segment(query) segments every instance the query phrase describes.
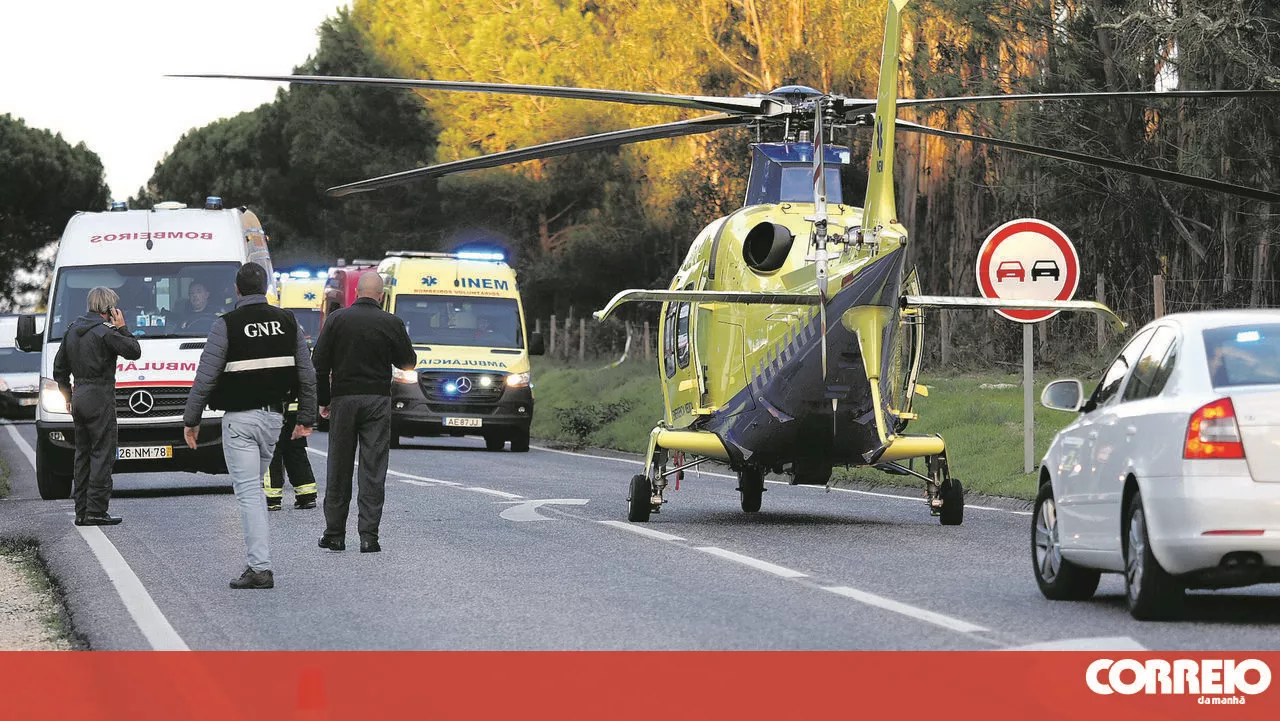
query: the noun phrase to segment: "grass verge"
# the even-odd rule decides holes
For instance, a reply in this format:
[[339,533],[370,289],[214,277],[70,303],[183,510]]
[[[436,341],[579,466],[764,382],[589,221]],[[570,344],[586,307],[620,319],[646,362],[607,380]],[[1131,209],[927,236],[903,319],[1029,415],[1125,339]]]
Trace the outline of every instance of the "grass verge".
[[[993,373],[922,376],[920,383],[930,388],[929,397],[916,397],[914,409],[921,417],[909,425],[909,434],[941,434],[947,442],[952,474],[962,480],[968,492],[1030,500],[1035,496],[1037,473],[1023,474],[1023,393],[1020,374]],[[665,413],[655,362],[631,361],[615,367],[601,365],[562,365],[539,359],[534,369],[536,409],[531,431],[533,436],[560,442],[568,446],[607,448],[644,454],[651,428]],[[1034,415],[1035,429],[1033,465],[1037,466],[1056,433],[1073,419],[1072,414],[1049,410],[1039,405],[1039,394],[1050,379],[1047,375],[1034,381]],[[837,469],[837,477],[882,485],[919,485],[873,469]]]
[[11,468],[6,458],[0,453],[0,499],[6,498],[9,494],[11,490],[10,480]]
[[[0,540],[0,558],[10,563],[18,572],[20,583],[27,588],[16,589],[18,598],[10,597],[10,601],[28,600],[39,609],[36,614],[39,629],[25,629],[30,632],[22,635],[30,637],[42,637],[42,650],[71,649],[80,646],[69,625],[61,591],[53,581],[38,552],[38,544],[31,539]],[[8,644],[7,639],[0,639],[2,643]]]

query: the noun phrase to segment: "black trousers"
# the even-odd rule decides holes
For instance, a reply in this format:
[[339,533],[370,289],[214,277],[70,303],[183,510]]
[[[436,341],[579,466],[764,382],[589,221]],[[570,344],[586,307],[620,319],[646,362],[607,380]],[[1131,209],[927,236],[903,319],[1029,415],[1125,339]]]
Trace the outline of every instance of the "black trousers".
[[[303,497],[316,495],[316,482],[308,456],[306,438],[302,437],[295,440],[291,438],[297,419],[297,412],[286,412],[276,447],[269,469],[267,484],[268,489],[279,491],[283,489],[286,470],[289,481],[294,488],[297,496]],[[268,497],[275,495],[269,492]]]
[[373,395],[345,395],[332,398],[330,405],[329,443],[324,509],[326,520],[325,538],[344,538],[352,492],[352,478],[358,442],[360,460],[358,494],[358,531],[362,540],[377,540],[385,495],[385,481],[389,459],[391,423],[391,400],[389,396]]
[[71,401],[71,413],[74,424],[76,448],[73,469],[73,497],[77,516],[106,513],[113,486],[112,471],[116,459],[118,435],[114,387],[110,385],[75,385]]

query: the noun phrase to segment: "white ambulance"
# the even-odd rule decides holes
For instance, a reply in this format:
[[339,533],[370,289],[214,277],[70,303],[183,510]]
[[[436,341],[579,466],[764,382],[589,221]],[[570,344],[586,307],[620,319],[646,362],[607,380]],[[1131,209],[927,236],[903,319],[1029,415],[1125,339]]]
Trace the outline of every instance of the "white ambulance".
[[88,292],[97,285],[112,288],[120,295],[119,307],[142,350],[137,361],[122,360],[117,367],[115,401],[119,427],[116,473],[173,471],[226,473],[221,446],[220,412],[205,410],[196,451],[184,444],[182,415],[208,333],[215,318],[235,307],[235,275],[241,263],[253,261],[263,265],[270,283],[269,296],[276,295],[266,237],[255,214],[244,208],[226,209],[219,197],[209,197],[202,209],[168,201],[148,210],[128,210],[124,203],[114,203],[108,212],[80,212],[70,219],[59,243],[43,331],[38,331],[34,314],[20,317],[17,342],[24,352],[42,351],[40,399],[36,416],[36,471],[41,498],[54,499],[70,497],[75,443],[74,427],[66,402],[53,379],[53,362],[68,323],[86,313]]

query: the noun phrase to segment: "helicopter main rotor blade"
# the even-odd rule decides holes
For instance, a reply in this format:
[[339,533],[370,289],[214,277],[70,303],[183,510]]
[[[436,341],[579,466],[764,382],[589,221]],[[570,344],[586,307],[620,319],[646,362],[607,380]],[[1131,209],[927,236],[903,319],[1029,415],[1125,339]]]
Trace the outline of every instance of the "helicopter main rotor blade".
[[1035,145],[935,128],[899,119],[896,123],[898,130],[925,134],[1005,148],[1019,152],[1132,173],[1143,176],[1268,202],[1280,202],[1280,193],[1215,180],[1077,152],[1049,148]]
[[790,106],[768,97],[742,98],[681,95],[586,88],[435,80],[340,76],[287,75],[179,74],[165,77],[236,79],[259,80],[305,84],[439,90],[519,95],[600,101],[630,104],[668,106],[728,113],[771,116],[785,113]]
[[386,187],[424,178],[436,177],[563,155],[588,150],[607,148],[624,144],[710,132],[724,128],[745,125],[752,122],[751,118],[721,114],[717,114],[683,121],[610,132],[553,142],[461,160],[448,162],[400,172],[329,188],[326,192],[331,196],[339,197]]
[[1225,90],[1180,90],[1158,91],[1096,91],[1074,92],[1035,93],[927,98],[898,99],[897,107],[905,107],[925,105],[951,105],[988,102],[1013,102],[1078,99],[1135,98],[1208,98],[1231,97],[1280,97],[1280,90],[1240,90],[1229,89]]

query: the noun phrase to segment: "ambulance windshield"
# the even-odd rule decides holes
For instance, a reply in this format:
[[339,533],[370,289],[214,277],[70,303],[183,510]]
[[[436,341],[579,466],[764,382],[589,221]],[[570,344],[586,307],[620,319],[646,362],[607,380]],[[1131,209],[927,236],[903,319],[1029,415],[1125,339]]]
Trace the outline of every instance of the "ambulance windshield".
[[87,313],[87,296],[92,287],[103,286],[115,290],[120,297],[119,307],[131,332],[138,338],[175,337],[205,337],[218,316],[234,308],[236,297],[234,283],[239,264],[234,262],[197,262],[65,267],[60,269],[57,277],[49,341],[60,341],[69,322]]
[[506,348],[523,348],[519,309],[516,300],[509,298],[483,298],[430,295],[399,295],[396,300],[394,313],[405,321],[410,339],[416,344]]

